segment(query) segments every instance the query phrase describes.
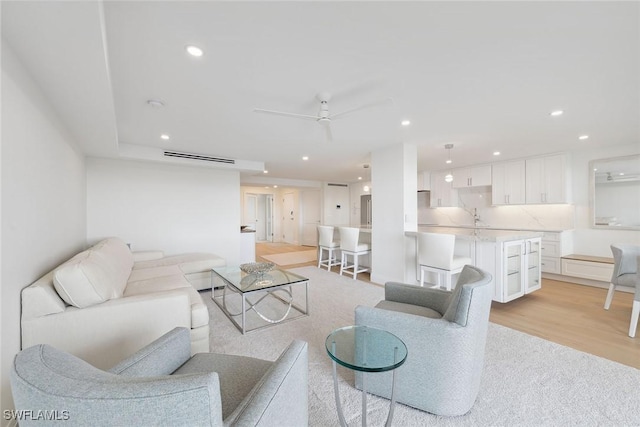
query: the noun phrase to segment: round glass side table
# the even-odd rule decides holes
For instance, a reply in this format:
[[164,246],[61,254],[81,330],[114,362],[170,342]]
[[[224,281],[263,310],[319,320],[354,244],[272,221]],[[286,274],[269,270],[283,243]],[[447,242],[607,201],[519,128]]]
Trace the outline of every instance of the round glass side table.
[[337,370],[337,363],[352,370],[363,372],[362,381],[362,426],[366,426],[367,401],[366,396],[366,373],[377,372],[393,371],[391,399],[389,412],[385,426],[391,426],[395,402],[395,390],[396,374],[395,370],[405,362],[407,355],[406,345],[396,336],[386,331],[365,326],[349,326],[335,330],[326,338],[325,345],[327,351],[333,362],[333,373],[335,397],[339,420],[343,427],[347,426],[341,406],[338,387]]

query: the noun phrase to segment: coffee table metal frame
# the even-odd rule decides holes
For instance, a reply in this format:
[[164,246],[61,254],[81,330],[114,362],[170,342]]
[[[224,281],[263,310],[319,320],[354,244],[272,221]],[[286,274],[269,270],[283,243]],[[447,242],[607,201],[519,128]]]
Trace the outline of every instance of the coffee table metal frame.
[[[363,326],[347,326],[333,331],[327,338],[325,342],[326,349],[333,363],[333,374],[335,398],[339,421],[342,427],[347,427],[340,401],[337,374],[337,363],[352,370],[363,372],[362,379],[362,426],[366,427],[367,404],[366,381],[366,372],[378,372],[393,371],[392,376],[392,383],[391,398],[388,416],[385,425],[386,427],[390,427],[394,412],[395,402],[396,371],[406,360],[408,352],[406,346],[402,340],[389,332],[379,329]],[[336,337],[340,334],[353,334],[354,336],[359,332],[366,334],[372,333],[385,338],[388,344],[393,347],[387,349],[394,354],[390,362],[368,365],[365,363],[358,363],[353,360],[345,360],[340,358],[339,353],[336,352]],[[366,360],[367,345],[375,344],[365,338],[363,341],[363,348],[359,349],[364,355],[362,359]],[[358,352],[354,338],[353,346],[346,353],[352,356]],[[381,341],[375,341],[378,346]]]
[[[238,267],[212,268],[212,299],[229,319],[243,334],[281,323],[297,319],[309,314],[308,279],[282,269],[274,269],[262,275],[240,273]],[[269,296],[276,298],[286,305],[287,309],[282,317],[278,319],[272,319],[266,316],[258,310],[257,305]],[[226,301],[228,290],[241,295],[241,310],[234,313],[228,309]],[[246,329],[246,313],[251,309],[261,318],[268,324],[250,329]],[[305,288],[305,305],[304,309],[293,302],[292,286],[302,284]],[[273,277],[269,274],[283,275],[292,279],[279,284],[267,283],[266,277]],[[242,278],[241,282],[248,279],[249,289],[243,289],[243,284],[235,282],[226,276],[227,271],[236,275],[240,274]],[[215,290],[220,288],[215,286],[214,281],[217,276],[225,283],[222,296],[215,296]],[[247,296],[255,294],[261,292],[266,292],[257,300],[252,302],[247,300]],[[292,307],[302,314],[297,317],[287,318]],[[236,322],[236,316],[241,316],[241,323]],[[285,297],[279,295],[275,292],[283,292]]]

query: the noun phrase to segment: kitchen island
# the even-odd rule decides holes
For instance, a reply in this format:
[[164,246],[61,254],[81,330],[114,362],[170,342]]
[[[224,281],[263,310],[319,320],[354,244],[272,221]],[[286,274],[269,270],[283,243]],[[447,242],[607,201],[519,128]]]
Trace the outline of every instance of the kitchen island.
[[406,231],[404,235],[413,240],[413,251],[408,244],[408,252],[418,272],[416,238],[417,232],[427,232],[456,235],[455,254],[471,258],[474,265],[492,274],[494,281],[494,300],[500,302],[507,302],[539,289],[541,285],[541,242],[542,232],[521,230],[504,230],[481,228],[468,228],[429,226],[419,226],[417,231]]

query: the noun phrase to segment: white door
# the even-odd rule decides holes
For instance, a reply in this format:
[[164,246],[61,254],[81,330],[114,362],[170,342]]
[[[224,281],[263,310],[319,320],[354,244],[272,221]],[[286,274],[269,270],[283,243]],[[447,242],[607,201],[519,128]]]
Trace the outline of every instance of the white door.
[[320,204],[320,190],[303,190],[301,193],[301,205],[302,227],[302,232],[301,245],[310,246],[317,246],[318,242],[317,226],[320,224],[320,217],[321,213]]
[[249,226],[255,230],[257,221],[257,195],[255,194],[246,193],[244,202],[243,223],[242,225],[246,225]]
[[257,213],[256,215],[257,219],[255,228],[256,232],[255,240],[258,241],[263,242],[267,240],[266,235],[266,195],[262,194],[257,195]]
[[284,243],[296,244],[296,237],[295,233],[296,225],[296,216],[294,198],[294,193],[285,193],[283,197],[283,204],[282,227],[283,236],[282,236]]
[[266,195],[265,210],[265,240],[269,242],[273,242],[273,237],[274,233],[273,228],[273,195],[271,194]]

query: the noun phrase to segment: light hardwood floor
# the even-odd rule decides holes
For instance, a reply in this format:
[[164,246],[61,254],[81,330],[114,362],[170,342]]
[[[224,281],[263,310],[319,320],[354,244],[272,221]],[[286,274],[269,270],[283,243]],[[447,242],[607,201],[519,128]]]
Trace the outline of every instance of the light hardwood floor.
[[[607,290],[602,288],[598,288],[551,280],[543,279],[542,289],[518,299],[505,304],[494,302],[491,309],[490,320],[495,323],[585,352],[640,369],[640,333],[634,338],[628,337],[628,332],[633,295],[629,293],[616,292],[609,310],[603,308]],[[257,260],[263,255],[307,250],[311,247],[277,243],[260,243],[256,245]],[[370,282],[369,273],[360,273],[357,279]],[[311,265],[316,266],[317,261],[285,267],[292,268]],[[333,267],[332,271],[339,272],[339,267]]]

